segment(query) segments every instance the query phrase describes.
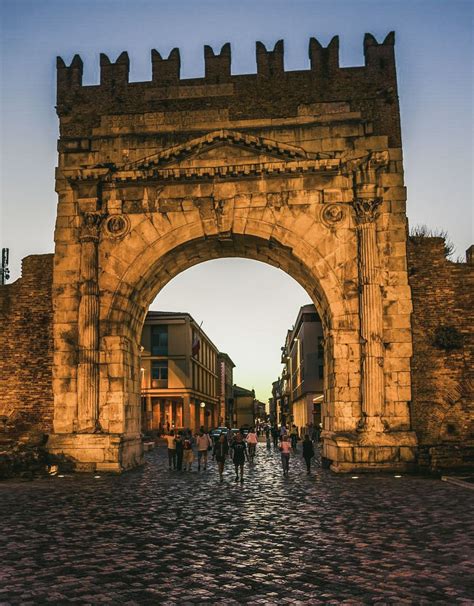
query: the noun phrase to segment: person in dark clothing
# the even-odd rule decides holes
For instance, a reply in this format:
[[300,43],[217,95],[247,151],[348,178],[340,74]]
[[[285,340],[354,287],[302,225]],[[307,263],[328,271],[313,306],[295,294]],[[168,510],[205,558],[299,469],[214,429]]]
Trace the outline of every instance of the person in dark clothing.
[[320,424],[318,424],[314,426],[313,430],[313,434],[312,438],[313,442],[317,445],[319,444],[320,440],[321,429]]
[[176,435],[175,439],[176,449],[176,468],[179,472],[180,471],[182,470],[183,458],[184,448],[184,444],[182,432],[180,432]]
[[269,451],[271,447],[271,433],[270,426],[268,425],[265,426],[266,445],[266,446]]
[[223,472],[226,459],[229,451],[229,447],[227,438],[225,434],[221,433],[218,440],[215,443],[213,449],[213,456],[218,463],[219,474],[221,483],[223,480]]
[[275,425],[272,429],[271,434],[272,432],[273,444],[276,449],[278,447],[279,439],[279,431],[277,426]]
[[303,457],[306,463],[307,471],[307,475],[310,475],[311,467],[311,460],[315,455],[313,443],[310,439],[307,433],[304,438],[303,445]]
[[297,451],[297,443],[299,438],[298,431],[298,430],[295,424],[293,424],[292,427],[290,434],[291,446],[293,450],[294,453],[298,452]]
[[246,443],[243,439],[242,433],[238,432],[235,437],[233,443],[233,461],[234,463],[236,476],[235,481],[237,482],[239,479],[238,471],[240,467],[240,482],[243,483],[243,471],[245,459],[249,460]]

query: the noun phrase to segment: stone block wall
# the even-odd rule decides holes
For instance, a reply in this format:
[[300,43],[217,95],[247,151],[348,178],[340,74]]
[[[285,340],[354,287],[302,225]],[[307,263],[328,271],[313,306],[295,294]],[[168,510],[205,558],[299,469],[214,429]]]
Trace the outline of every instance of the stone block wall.
[[[125,51],[113,62],[103,53],[100,58],[100,84],[83,86],[83,62],[77,54],[68,67],[59,56],[57,63],[57,111],[60,118],[60,134],[59,151],[79,157],[97,153],[98,138],[103,135],[122,134],[124,127],[122,118],[133,114],[133,132],[142,139],[141,146],[149,144],[163,148],[189,139],[188,131],[202,130],[202,135],[210,130],[202,124],[230,123],[239,128],[237,122],[245,120],[244,129],[262,128],[262,118],[270,129],[275,119],[294,117],[310,122],[313,115],[361,113],[365,119],[364,125],[368,148],[376,149],[378,136],[388,136],[390,147],[399,147],[401,143],[394,50],[394,33],[390,34],[379,44],[371,34],[366,34],[364,41],[365,65],[357,67],[339,67],[339,41],[337,35],[325,49],[314,37],[309,44],[309,69],[290,71],[284,70],[284,44],[281,39],[270,51],[259,41],[256,46],[257,73],[251,74],[231,75],[231,47],[226,43],[217,56],[210,47],[205,47],[205,72],[202,78],[181,79],[179,49],[174,49],[166,60],[156,50],[152,51],[152,80],[147,82],[129,82],[130,60]],[[118,145],[108,137],[110,162],[117,162],[115,156],[123,152],[134,162],[133,148]],[[337,135],[327,133],[327,139],[340,136],[340,151],[346,150],[347,126],[341,125]],[[320,148],[312,151],[325,153],[327,144],[334,151],[334,143],[322,139]],[[247,120],[260,120],[255,125]]]
[[52,318],[52,292],[53,254],[27,256],[22,263],[22,277],[11,284],[0,287],[0,442],[7,443],[12,440],[16,441],[26,439],[27,435],[51,432],[53,413],[52,371],[53,353]]
[[410,237],[408,247],[409,279],[412,292],[414,313],[412,319],[414,354],[412,360],[412,394],[411,413],[413,428],[417,434],[419,442],[419,466],[435,469],[454,467],[474,467],[474,272],[474,264],[468,250],[468,263],[454,263],[446,259],[444,238]]
[[[443,469],[453,467],[471,467],[474,462],[474,337],[472,333],[474,322],[474,268],[471,255],[468,263],[452,263],[445,258],[443,238],[410,238],[408,245],[408,262],[414,312],[412,318],[414,355],[412,361],[412,391],[411,414],[413,427],[419,439],[419,464],[421,468]],[[52,385],[52,313],[51,292],[53,255],[32,255],[23,260],[22,277],[12,284],[0,287],[0,417],[0,438],[17,440],[31,431],[48,433],[52,431],[53,402]],[[440,334],[454,335],[454,345],[458,336],[460,346],[448,350],[435,343]]]

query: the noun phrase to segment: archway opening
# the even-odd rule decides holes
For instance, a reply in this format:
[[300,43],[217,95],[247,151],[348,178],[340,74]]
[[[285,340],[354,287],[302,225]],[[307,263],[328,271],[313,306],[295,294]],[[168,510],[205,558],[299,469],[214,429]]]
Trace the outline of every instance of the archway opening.
[[300,434],[322,421],[324,350],[323,324],[307,292],[292,278],[277,268],[261,262],[238,258],[208,261],[183,271],[162,289],[151,305],[142,331],[140,370],[142,431],[153,435],[174,429],[186,429],[185,420],[195,432],[201,425],[208,429],[229,426],[234,428],[275,426],[297,424]]
[[[257,236],[232,234],[228,237],[215,236],[188,240],[170,249],[164,254],[154,257],[147,252],[130,261],[128,270],[122,278],[107,315],[103,320],[107,335],[103,341],[105,349],[122,348],[123,365],[130,369],[130,381],[126,382],[123,401],[125,407],[126,431],[136,435],[142,430],[142,414],[143,407],[142,386],[144,381],[141,358],[141,335],[149,307],[159,293],[174,277],[195,266],[214,259],[234,257],[262,262],[280,269],[298,283],[306,292],[321,322],[321,348],[324,352],[324,370],[320,417],[323,424],[323,433],[329,436],[336,431],[354,431],[360,416],[360,407],[357,382],[359,378],[359,351],[355,345],[353,351],[338,346],[339,336],[347,340],[347,335],[353,333],[355,343],[358,326],[353,326],[354,314],[348,311],[347,301],[341,294],[342,288],[324,266],[310,266],[302,261],[301,255],[297,256],[292,248],[270,238],[266,240]],[[348,376],[347,358],[351,357],[351,371],[355,377],[352,383],[357,389],[345,394],[346,401],[353,396],[354,402],[348,405],[335,401],[337,387],[336,373],[345,372]],[[189,401],[183,404],[183,412],[179,422],[186,426],[202,424],[201,411],[189,410]],[[172,408],[168,407],[168,412],[160,410],[160,419],[172,416]],[[218,423],[222,415],[216,413],[208,425]],[[160,382],[160,370],[156,367],[156,380]],[[153,415],[153,406],[147,410],[145,405],[145,410]],[[290,410],[284,420],[291,420]],[[344,379],[348,387],[349,376]]]

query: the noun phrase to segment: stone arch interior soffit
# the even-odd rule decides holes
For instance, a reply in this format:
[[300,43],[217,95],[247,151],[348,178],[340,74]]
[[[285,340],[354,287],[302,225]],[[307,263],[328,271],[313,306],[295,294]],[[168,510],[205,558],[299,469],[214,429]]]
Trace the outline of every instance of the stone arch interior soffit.
[[[228,240],[216,237],[194,239],[179,245],[157,259],[155,263],[144,269],[139,280],[130,288],[124,275],[123,290],[119,287],[114,295],[114,300],[109,310],[107,321],[109,334],[127,334],[132,338],[140,335],[148,308],[161,289],[178,274],[193,266],[212,259],[235,257],[246,258],[264,262],[281,269],[296,280],[308,293],[322,319],[326,331],[333,327],[333,316],[330,303],[319,282],[314,275],[294,254],[291,248],[255,236],[234,234]],[[349,324],[350,320],[347,314]]]

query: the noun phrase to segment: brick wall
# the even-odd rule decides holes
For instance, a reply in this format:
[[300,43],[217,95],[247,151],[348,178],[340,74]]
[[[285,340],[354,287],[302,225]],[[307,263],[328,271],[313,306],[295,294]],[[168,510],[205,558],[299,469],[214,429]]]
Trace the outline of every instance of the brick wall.
[[[444,242],[443,238],[411,237],[408,248],[409,280],[412,291],[414,311],[412,319],[414,350],[412,362],[412,422],[420,443],[419,460],[420,466],[429,466],[433,468],[444,468],[456,466],[474,466],[474,337],[473,333],[474,319],[474,264],[470,263],[454,263],[447,260],[444,253]],[[439,341],[450,339],[455,348],[445,349]]]
[[52,290],[53,254],[27,256],[22,262],[22,277],[10,285],[0,286],[0,438],[7,442],[9,438],[16,439],[32,431],[46,433],[51,432],[53,411],[52,374],[53,344],[52,331]]

